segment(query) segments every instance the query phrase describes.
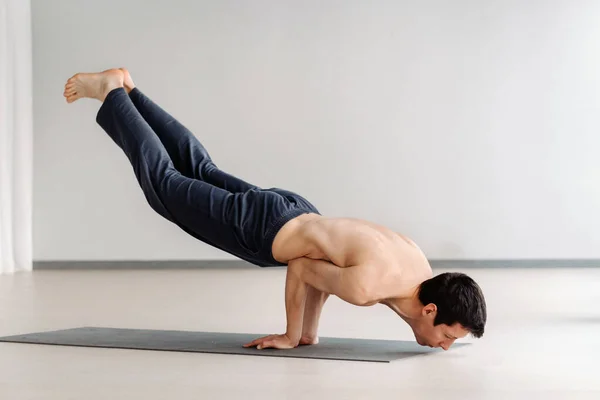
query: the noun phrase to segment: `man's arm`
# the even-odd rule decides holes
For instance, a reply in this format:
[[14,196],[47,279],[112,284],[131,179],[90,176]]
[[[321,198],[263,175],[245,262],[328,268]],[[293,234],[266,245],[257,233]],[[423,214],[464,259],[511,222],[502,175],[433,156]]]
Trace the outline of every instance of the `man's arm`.
[[[318,343],[318,337],[319,321],[323,307],[329,297],[329,293],[320,290],[309,284],[306,296],[306,300],[304,308],[304,321],[302,327],[302,337],[299,344],[314,344]],[[341,268],[327,261],[306,259],[304,261],[309,273],[311,268],[321,269],[324,274],[323,277],[328,276],[330,289],[334,289],[337,287],[335,280],[341,280],[344,273],[351,273],[355,271],[360,271],[357,267],[340,271]],[[359,298],[353,298],[352,294],[341,292],[340,294],[347,299],[354,300],[360,304]],[[366,281],[369,279],[362,274],[361,278]],[[333,270],[328,270],[332,267],[337,268]],[[350,284],[349,287],[358,287]]]
[[327,261],[302,257],[289,262],[287,269],[285,295],[287,323],[286,333],[282,335],[272,335],[260,338],[243,346],[248,347],[256,346],[260,349],[269,347],[284,348],[292,348],[298,345],[302,335],[306,295],[310,286],[321,292],[334,294],[341,299],[352,304],[362,306],[370,302],[373,295],[373,281],[368,267],[359,265],[342,268]]
[[376,291],[374,285],[374,275],[368,265],[358,265],[342,267],[336,265],[328,261],[308,258],[305,257],[297,259],[301,266],[299,272],[303,281],[307,284],[322,292],[335,295],[342,300],[354,305],[362,306],[373,300]]
[[318,343],[318,327],[322,309],[330,294],[321,291],[311,286],[308,286],[304,312],[304,316],[302,334],[300,344],[314,344]]
[[252,347],[256,346],[258,349],[269,348],[275,348],[284,349],[297,347],[300,342],[302,334],[303,321],[304,311],[308,286],[302,278],[302,273],[304,266],[302,259],[298,259],[288,262],[285,287],[285,303],[287,323],[286,333],[278,335],[271,335],[259,338],[251,342],[244,345],[244,347]]
[[286,336],[297,346],[301,338],[302,334],[304,312],[307,294],[308,286],[302,279],[302,270],[304,266],[301,261],[292,260],[288,263],[285,290],[285,303],[287,322]]

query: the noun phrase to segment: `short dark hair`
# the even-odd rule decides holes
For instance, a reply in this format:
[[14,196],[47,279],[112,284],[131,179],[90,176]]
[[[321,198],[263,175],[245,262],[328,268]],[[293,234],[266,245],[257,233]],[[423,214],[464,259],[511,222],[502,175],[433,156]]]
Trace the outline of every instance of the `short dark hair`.
[[437,313],[433,326],[441,324],[452,325],[458,322],[475,337],[480,339],[483,335],[487,317],[486,304],[482,291],[478,284],[471,278],[464,273],[452,272],[447,272],[438,275],[423,282],[420,286],[418,297],[420,301],[425,305],[432,303],[437,306]]

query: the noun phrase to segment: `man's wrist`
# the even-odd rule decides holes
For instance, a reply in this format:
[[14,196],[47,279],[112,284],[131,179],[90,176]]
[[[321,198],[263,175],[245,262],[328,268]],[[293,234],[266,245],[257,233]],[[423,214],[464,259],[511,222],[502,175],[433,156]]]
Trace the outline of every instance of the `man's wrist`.
[[313,330],[303,330],[301,336],[303,338],[315,338],[318,336],[317,331]]
[[300,339],[301,340],[306,340],[310,341],[318,339],[319,337],[320,336],[315,333],[304,333]]
[[302,336],[300,335],[294,334],[287,332],[285,334],[293,345],[298,345]]

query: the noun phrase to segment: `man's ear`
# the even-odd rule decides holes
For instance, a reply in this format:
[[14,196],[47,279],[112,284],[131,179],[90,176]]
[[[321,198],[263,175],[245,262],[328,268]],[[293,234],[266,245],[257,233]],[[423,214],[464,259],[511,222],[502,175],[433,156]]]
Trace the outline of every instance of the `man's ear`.
[[437,307],[434,303],[430,303],[426,305],[425,305],[422,310],[422,315],[425,316],[430,315],[435,316],[435,314],[437,311]]

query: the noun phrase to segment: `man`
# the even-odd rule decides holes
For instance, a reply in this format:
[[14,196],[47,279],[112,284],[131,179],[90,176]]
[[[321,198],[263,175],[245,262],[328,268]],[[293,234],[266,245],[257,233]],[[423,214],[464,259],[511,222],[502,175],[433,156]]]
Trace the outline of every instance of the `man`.
[[64,93],[68,103],[84,98],[95,98],[102,102],[96,121],[128,157],[147,201],[155,211],[197,239],[258,266],[287,266],[285,293],[287,327],[284,334],[266,336],[247,343],[246,347],[285,349],[318,343],[318,323],[323,305],[330,294],[357,306],[386,305],[410,325],[419,345],[448,349],[456,339],[470,335],[482,337],[486,321],[486,304],[479,286],[469,277],[460,273],[445,273],[434,277],[426,257],[412,240],[377,224],[350,218],[328,218],[321,215],[315,206],[298,194],[277,188],[263,189],[219,170],[205,149],[191,132],[137,89],[127,69],[113,69],[98,73],[80,73],[67,80]]

